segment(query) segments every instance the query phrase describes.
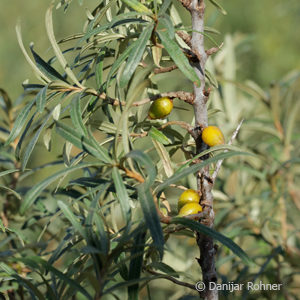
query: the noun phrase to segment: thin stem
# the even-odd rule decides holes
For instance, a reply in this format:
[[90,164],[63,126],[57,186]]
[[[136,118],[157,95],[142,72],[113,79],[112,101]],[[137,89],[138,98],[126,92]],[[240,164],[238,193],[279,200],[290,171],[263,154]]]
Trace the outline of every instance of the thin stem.
[[178,280],[168,275],[162,274],[151,270],[147,270],[148,273],[158,276],[161,278],[171,281],[176,284],[182,286],[189,288],[193,290],[196,290],[195,285],[185,282]]

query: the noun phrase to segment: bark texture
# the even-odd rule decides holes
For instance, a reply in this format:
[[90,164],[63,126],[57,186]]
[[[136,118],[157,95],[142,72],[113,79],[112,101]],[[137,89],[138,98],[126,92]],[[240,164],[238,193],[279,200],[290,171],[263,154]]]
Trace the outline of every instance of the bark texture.
[[[202,85],[198,86],[194,85],[194,102],[193,104],[195,116],[195,125],[193,137],[195,137],[197,154],[208,148],[201,138],[202,130],[208,125],[207,110],[206,102],[207,103],[208,94],[205,90],[205,66],[208,54],[205,50],[204,43],[204,21],[205,5],[204,0],[191,0],[189,1],[181,1],[184,6],[190,11],[192,20],[192,37],[190,43],[191,49],[194,54],[198,58],[198,62],[193,62],[195,71],[200,79]],[[197,234],[197,242],[200,252],[200,259],[197,259],[202,271],[203,281],[206,287],[206,289],[200,294],[203,299],[210,300],[218,300],[218,290],[209,290],[209,282],[217,282],[217,275],[215,265],[215,259],[216,249],[212,238],[202,234]],[[208,216],[203,223],[209,227],[213,227],[214,222],[213,199],[212,192],[213,182],[210,178],[209,167],[206,167],[197,174],[197,186],[201,196],[200,202]],[[208,157],[201,157],[202,161]]]

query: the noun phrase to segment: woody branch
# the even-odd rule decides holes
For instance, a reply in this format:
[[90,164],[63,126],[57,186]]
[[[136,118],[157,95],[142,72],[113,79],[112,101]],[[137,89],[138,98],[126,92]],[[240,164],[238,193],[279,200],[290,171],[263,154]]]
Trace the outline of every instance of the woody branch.
[[[199,78],[201,83],[199,87],[194,83],[194,102],[193,104],[196,124],[195,125],[193,137],[194,137],[196,144],[196,153],[198,154],[207,148],[206,144],[202,141],[201,135],[203,128],[207,127],[208,123],[207,110],[207,95],[205,91],[205,66],[208,56],[213,53],[206,53],[204,45],[204,19],[205,5],[204,0],[179,0],[188,11],[190,12],[192,21],[192,36],[190,40],[184,35],[180,35],[188,42],[192,52],[198,58],[197,62],[193,61],[192,63],[195,71]],[[200,252],[200,258],[197,259],[202,271],[202,279],[206,287],[208,287],[210,282],[217,282],[217,275],[215,265],[215,256],[216,252],[212,237],[198,233],[197,236],[197,242]],[[201,221],[208,227],[213,227],[214,221],[213,201],[212,190],[212,181],[210,180],[209,167],[206,167],[197,174],[197,185],[200,195],[201,195],[200,202],[207,216],[208,217]],[[215,290],[210,290],[207,288],[199,295],[206,300],[214,300],[218,299],[218,292]],[[200,159],[205,159],[208,157],[203,157]]]

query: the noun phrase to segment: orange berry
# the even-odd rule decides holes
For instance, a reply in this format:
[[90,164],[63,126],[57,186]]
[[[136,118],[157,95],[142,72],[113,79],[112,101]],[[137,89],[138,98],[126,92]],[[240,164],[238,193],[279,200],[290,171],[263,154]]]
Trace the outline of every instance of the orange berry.
[[181,216],[185,216],[189,215],[196,214],[202,211],[202,207],[199,203],[191,202],[193,203],[188,203],[183,206],[180,210],[178,215]]
[[196,190],[191,189],[187,189],[189,190],[186,190],[181,194],[179,199],[178,202],[178,210],[180,210],[185,204],[190,203],[199,203],[200,199],[200,197]]
[[225,140],[223,134],[219,128],[215,126],[209,126],[205,128],[204,129],[202,132],[202,139],[208,146],[212,147],[218,145],[224,144],[225,142]]

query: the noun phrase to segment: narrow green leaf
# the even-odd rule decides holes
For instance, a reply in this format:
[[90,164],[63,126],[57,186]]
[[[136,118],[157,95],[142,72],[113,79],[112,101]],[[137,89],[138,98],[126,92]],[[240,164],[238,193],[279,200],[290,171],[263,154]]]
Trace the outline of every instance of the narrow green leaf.
[[171,177],[174,173],[172,166],[172,165],[168,151],[165,148],[162,144],[153,139],[152,140],[152,141],[159,156],[166,174],[168,176],[166,177]]
[[90,142],[98,152],[99,153],[103,156],[105,155],[106,162],[110,164],[112,161],[106,149],[101,146],[104,144],[105,144],[105,140],[100,143],[96,140],[92,133],[91,129],[89,127],[88,130],[88,138]]
[[0,128],[0,141],[1,139],[4,143],[6,141],[9,135],[9,132],[6,131],[6,129],[2,130]]
[[63,137],[77,147],[87,152],[106,163],[111,163],[111,160],[107,151],[107,150],[99,145],[97,147],[92,143],[91,139],[86,138],[88,137],[83,136],[72,128],[65,124],[60,122],[56,122],[56,125],[57,133]]
[[13,173],[21,171],[18,169],[10,169],[12,170],[8,170],[0,172],[0,177]]
[[110,9],[116,2],[116,0],[111,0],[95,15],[94,19],[92,19],[88,25],[86,32],[90,32],[95,25],[100,24],[108,9]]
[[159,11],[158,16],[160,16],[166,13],[167,10],[170,6],[172,2],[172,0],[164,0],[161,6]]
[[160,254],[161,258],[163,257],[163,253],[164,239],[163,232],[161,226],[160,221],[153,198],[153,197],[150,191],[146,186],[146,184],[140,184],[137,188],[139,201],[140,201],[141,206],[145,220],[145,222],[150,231],[154,244],[157,248]]
[[149,9],[144,5],[138,1],[136,0],[122,0],[123,2],[136,11],[140,13],[148,14],[152,15],[152,11]]
[[160,67],[160,63],[162,56],[162,48],[157,46],[152,46],[151,48],[152,52],[153,60],[156,66]]
[[81,235],[83,237],[86,239],[86,236],[82,225],[80,224],[75,216],[71,210],[69,206],[68,206],[63,202],[59,200],[58,203],[57,201],[58,206],[61,210],[65,216],[70,222],[76,231],[78,231]]
[[227,247],[231,250],[238,256],[242,259],[244,263],[248,264],[252,263],[252,262],[246,253],[235,243],[230,239],[211,228],[208,227],[194,220],[186,218],[174,217],[176,218],[172,218],[171,223],[174,224],[180,224],[185,226],[193,230],[198,232],[203,233],[217,240]]
[[17,39],[20,47],[27,61],[32,68],[34,72],[38,75],[38,78],[43,80],[49,83],[51,80],[44,74],[40,70],[31,59],[28,54],[24,46],[22,39],[20,22],[19,21],[16,27]]
[[133,43],[127,47],[126,48],[123,52],[117,59],[113,64],[107,77],[107,81],[106,88],[108,88],[110,84],[111,78],[114,74],[117,70],[118,71],[121,65],[127,58],[132,50],[135,46],[135,43]]
[[31,294],[35,295],[39,300],[45,300],[45,298],[42,294],[35,286],[31,281],[26,279],[21,276],[18,275],[17,272],[7,265],[5,263],[1,262],[0,264],[0,268],[2,269],[8,274],[12,277],[15,278],[18,283],[22,285],[27,289],[29,290]]
[[66,283],[71,286],[82,294],[88,299],[92,300],[93,298],[87,291],[74,280],[54,267],[46,261],[40,258],[41,257],[34,256],[26,259],[31,259],[36,262],[42,265],[47,271],[51,272],[55,275],[60,279]]
[[90,167],[98,166],[103,165],[100,163],[83,163],[78,165],[61,170],[35,185],[26,193],[23,203],[21,205],[20,210],[20,214],[24,214],[24,213],[34,202],[37,198],[42,192],[43,190],[55,181],[63,176],[68,174],[74,171]]
[[212,86],[213,85],[217,90],[218,86],[218,82],[216,78],[215,78],[213,74],[211,74],[206,68],[205,73],[205,75],[207,79],[208,79]]
[[101,50],[103,51],[100,51],[98,56],[97,59],[98,62],[97,63],[95,66],[95,76],[97,89],[101,89],[100,88],[103,83],[103,69],[105,54],[105,50]]
[[162,31],[157,31],[157,32],[162,43],[165,48],[175,63],[185,76],[193,82],[198,86],[200,86],[200,80],[197,75],[195,71],[182,51],[178,44],[172,39],[170,39],[168,32],[164,31],[160,30]]
[[121,78],[120,83],[120,87],[125,87],[128,83],[130,79],[135,71],[142,57],[148,41],[150,38],[154,25],[150,23],[143,31],[140,35],[138,39],[134,42],[135,46],[133,48],[130,53]]
[[57,104],[53,110],[52,115],[54,120],[57,121],[59,120],[61,109],[61,104],[59,104],[61,103]]
[[[71,239],[73,238],[71,234],[67,234],[58,244],[56,248],[52,253],[48,261],[49,264],[52,265],[60,258],[62,253],[66,250],[72,250],[73,246],[74,248],[80,240],[75,241]],[[60,213],[59,210],[56,214],[57,216],[61,214]]]
[[214,0],[209,0],[214,6],[218,8],[223,15],[227,15],[227,13],[225,9],[217,2]]
[[54,90],[68,89],[72,89],[73,87],[72,85],[64,81],[56,80],[55,81],[51,81],[48,85],[49,89]]
[[[85,229],[87,233],[87,236],[89,240],[89,244],[91,241],[95,241],[98,249],[101,254],[107,255],[109,248],[109,241],[107,233],[106,233],[104,224],[102,219],[97,213],[99,210],[99,199],[103,193],[105,193],[110,186],[112,182],[107,182],[99,185],[96,187],[101,189],[97,193],[97,195],[94,191],[92,201],[89,207],[89,212],[85,224]],[[93,225],[94,220],[97,230],[96,232],[95,231]],[[95,234],[97,231],[98,235]],[[97,236],[98,239],[94,237]]]
[[[2,219],[0,219],[0,228],[4,234],[6,231],[6,229],[3,223]],[[1,248],[3,240],[2,241],[0,244],[0,248]],[[14,237],[10,236],[10,240]]]
[[106,30],[120,26],[125,24],[148,23],[148,22],[140,18],[133,18],[139,14],[135,12],[128,12],[130,13],[125,13],[114,17],[110,23],[100,26],[96,27],[93,29],[89,31],[87,31],[85,35],[80,39],[78,43],[80,43],[92,37],[97,35],[102,32]]
[[15,151],[15,156],[16,160],[20,161],[21,159],[21,148],[27,134],[32,131],[33,128],[32,123],[37,113],[37,112],[38,111],[34,112],[29,120],[26,125],[18,141]]
[[37,101],[34,99],[28,103],[20,112],[15,120],[13,128],[6,142],[5,141],[5,146],[9,145],[12,141],[14,141],[21,131],[24,125],[29,114],[31,109],[35,103]]
[[149,132],[148,133],[149,136],[159,142],[165,145],[169,144],[171,143],[170,139],[166,136],[159,130],[152,126]]
[[35,98],[36,100],[36,104],[37,110],[41,113],[43,112],[46,102],[46,98],[47,90],[48,86],[46,85],[47,86],[43,86],[45,87],[41,89]]
[[48,151],[51,151],[51,144],[52,132],[52,128],[50,128],[48,127],[45,131],[44,135],[43,136],[43,141],[45,146]]
[[71,109],[70,113],[72,122],[75,128],[78,129],[79,133],[83,136],[86,136],[87,134],[87,130],[83,122],[81,110],[80,103],[81,94],[78,94],[72,101],[71,105]]
[[204,31],[209,33],[220,34],[220,31],[216,30],[216,29],[211,27],[205,26],[204,29]]
[[42,279],[44,284],[46,285],[47,289],[47,296],[49,300],[56,300],[57,298],[57,297],[53,289],[53,286],[49,284],[48,280],[41,274],[38,275],[40,275]]
[[22,199],[21,195],[12,189],[6,186],[2,185],[0,185],[0,190],[3,189],[8,191],[14,195],[16,195],[14,196],[20,200],[22,200]]
[[66,81],[62,75],[57,72],[53,67],[42,59],[33,49],[33,43],[30,47],[32,53],[38,68],[39,68],[41,72],[43,72],[46,76],[52,80],[59,80]]
[[221,159],[229,158],[230,157],[240,155],[251,155],[251,154],[244,152],[238,152],[232,151],[230,152],[222,153],[206,160],[198,164],[196,164],[185,169],[183,171],[177,172],[171,177],[167,179],[161,184],[158,186],[156,191],[158,192],[162,190],[171,184],[179,181],[186,176],[190,174],[192,174],[200,170],[204,167],[208,165]]
[[214,108],[210,109],[209,109],[207,113],[208,114],[208,118],[209,118],[220,112],[222,112],[222,110]]
[[159,23],[158,24],[158,30],[165,31],[168,33],[169,37],[169,38],[173,40],[175,36],[175,29],[173,25],[172,21],[169,15],[165,14],[162,14],[158,19]]
[[216,47],[220,48],[221,46],[209,35],[204,32],[199,31],[195,30],[194,30],[191,28],[181,28],[187,31],[188,32],[196,32],[200,34],[201,34],[209,39]]
[[[130,262],[128,280],[130,280],[140,278],[143,262],[143,254],[145,246],[145,242],[146,232],[143,231],[138,234],[135,240],[135,243],[133,248],[131,252],[131,256],[133,257]],[[139,285],[137,282],[137,284],[129,286],[128,289],[128,300],[138,300]]]
[[152,1],[154,2],[154,12],[156,16],[158,12],[157,1],[157,0]]
[[4,89],[0,88],[0,95],[3,100],[5,105],[4,104],[5,109],[4,107],[6,113],[8,113],[10,110],[12,106],[12,103],[10,98],[8,94]]
[[[115,124],[105,121],[101,121],[100,125],[96,123],[95,126],[99,125],[98,129],[105,132],[105,133],[109,134],[114,135],[117,129]],[[92,125],[94,125],[93,123]]]
[[[195,156],[191,159],[189,160],[179,168],[177,169],[176,173],[177,173],[184,169],[189,165],[196,159],[202,156],[212,153],[216,151],[225,150],[234,151],[238,152],[242,150],[238,147],[232,145],[228,145],[224,144],[222,145],[215,146],[203,151]],[[247,153],[250,154],[251,156],[251,153]]]
[[45,21],[46,25],[47,34],[49,38],[51,44],[58,60],[65,71],[66,73],[70,78],[78,87],[83,88],[85,87],[82,84],[81,85],[71,69],[61,51],[56,41],[53,29],[52,13],[53,5],[53,3],[49,8],[46,13]]
[[31,140],[27,146],[23,157],[22,162],[21,170],[24,171],[26,167],[31,154],[36,144],[41,133],[43,129],[46,125],[52,115],[52,110],[48,115],[43,123],[42,123],[32,139]]
[[109,251],[109,239],[107,233],[106,234],[104,223],[101,217],[97,214],[95,214],[94,220],[96,225],[97,231],[99,234],[100,239],[101,243],[101,249],[106,255]]
[[116,190],[116,193],[119,200],[123,215],[124,219],[125,220],[129,221],[131,213],[131,211],[129,201],[129,197],[121,175],[116,167],[114,167],[112,173],[112,179],[113,179]]
[[156,171],[155,166],[149,156],[148,156],[144,153],[143,152],[138,150],[133,150],[135,151],[132,151],[128,154],[125,156],[135,160],[145,167],[148,173],[148,176],[145,182],[147,186],[148,187],[149,187],[154,183],[156,176],[157,172]]

